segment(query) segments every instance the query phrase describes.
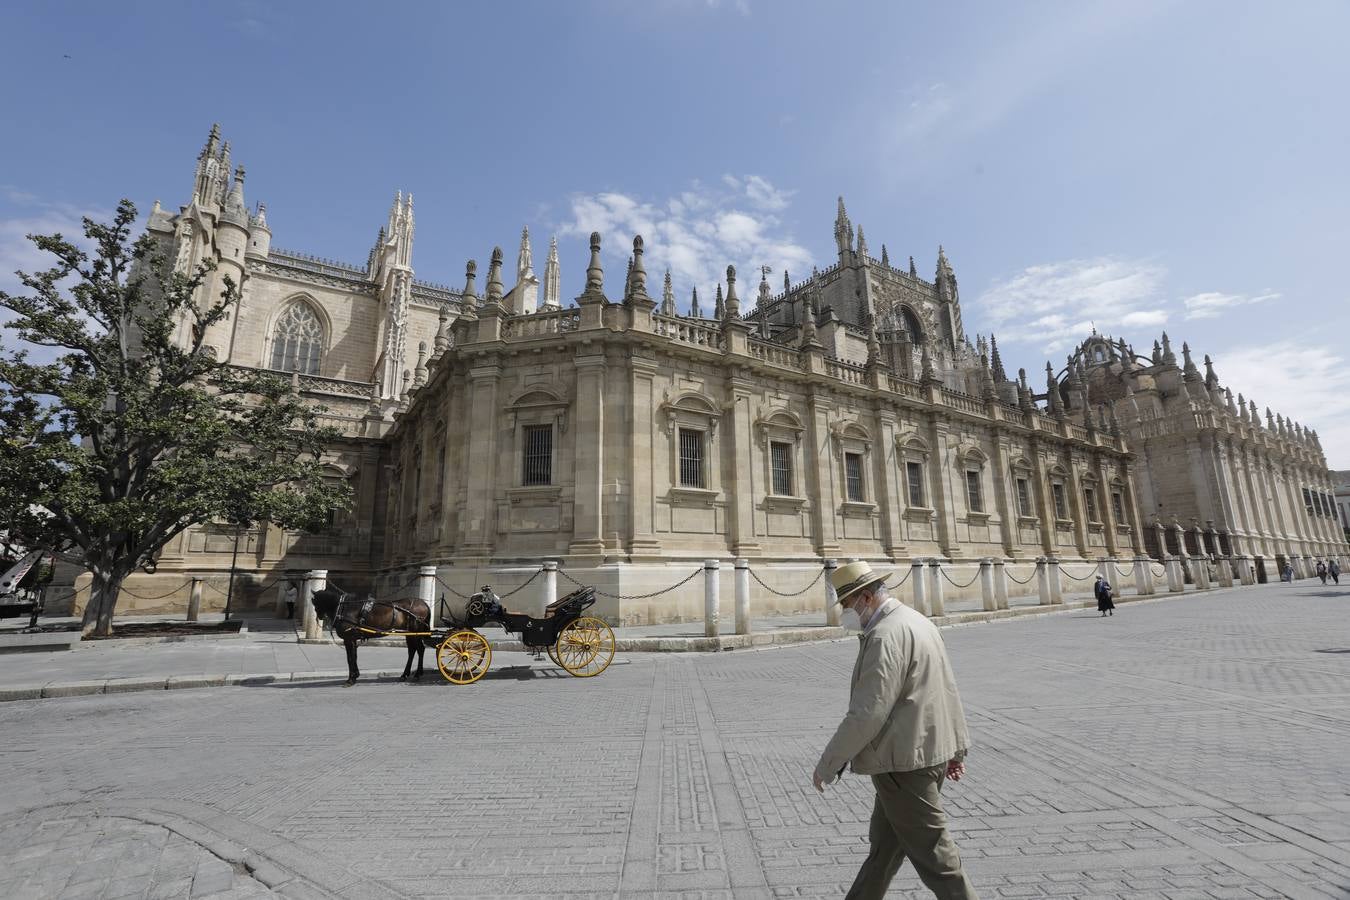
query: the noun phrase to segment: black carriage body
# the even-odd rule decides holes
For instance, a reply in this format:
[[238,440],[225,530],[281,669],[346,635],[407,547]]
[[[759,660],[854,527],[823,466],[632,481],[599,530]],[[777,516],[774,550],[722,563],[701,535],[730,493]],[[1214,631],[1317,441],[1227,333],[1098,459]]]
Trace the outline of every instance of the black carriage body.
[[582,587],[546,607],[546,617],[539,618],[506,610],[491,589],[485,586],[482,591],[472,596],[467,604],[463,618],[458,619],[451,615],[446,615],[446,621],[454,628],[478,628],[490,623],[500,624],[506,632],[519,634],[523,644],[529,647],[542,648],[555,646],[562,630],[582,616],[583,612],[595,602],[594,588]]

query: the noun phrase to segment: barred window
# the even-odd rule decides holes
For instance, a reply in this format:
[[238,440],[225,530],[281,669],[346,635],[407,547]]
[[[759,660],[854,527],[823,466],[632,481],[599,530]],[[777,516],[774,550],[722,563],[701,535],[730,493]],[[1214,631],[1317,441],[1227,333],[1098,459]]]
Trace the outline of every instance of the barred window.
[[1024,517],[1029,517],[1033,515],[1030,497],[1029,484],[1028,479],[1020,477],[1016,479],[1016,492],[1018,515]]
[[295,302],[278,319],[272,339],[272,354],[270,367],[274,370],[318,375],[323,342],[323,328],[317,316],[307,303]]
[[550,423],[542,425],[527,425],[523,427],[522,485],[528,486],[552,485],[553,427]]
[[911,461],[906,463],[909,503],[910,507],[924,507],[923,468],[921,463]]
[[679,428],[680,470],[680,487],[705,488],[704,456],[705,458],[704,432],[696,429]]
[[1088,522],[1095,522],[1099,521],[1099,512],[1096,502],[1096,495],[1093,488],[1084,488],[1083,494],[1084,498],[1085,516]]
[[1314,511],[1312,495],[1309,489],[1305,487],[1306,488],[1302,488],[1303,499],[1308,512],[1311,513]]
[[792,462],[791,455],[792,445],[784,442],[770,442],[772,489],[775,495],[792,496]]
[[863,489],[862,453],[844,453],[844,496],[848,498],[850,503],[862,503],[864,498]]
[[980,474],[979,470],[967,470],[965,474],[968,505],[969,512],[983,512],[984,508],[981,491]]
[[1063,483],[1055,482],[1051,484],[1055,514],[1058,519],[1063,520],[1068,518],[1066,502]]
[[1112,508],[1117,525],[1124,523],[1125,517],[1122,494],[1117,491],[1113,491],[1111,496],[1112,498]]

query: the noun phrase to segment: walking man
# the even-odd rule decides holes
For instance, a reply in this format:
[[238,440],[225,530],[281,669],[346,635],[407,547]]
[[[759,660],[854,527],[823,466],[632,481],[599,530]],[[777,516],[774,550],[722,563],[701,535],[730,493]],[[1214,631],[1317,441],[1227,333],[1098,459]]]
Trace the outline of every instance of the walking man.
[[1339,585],[1339,577],[1341,570],[1338,561],[1333,558],[1328,565],[1328,571],[1335,584]]
[[1324,561],[1319,559],[1316,564],[1315,571],[1324,585],[1326,584],[1328,573],[1328,568]]
[[884,576],[878,576],[861,560],[838,568],[831,578],[846,620],[855,617],[863,631],[852,677],[848,711],[824,751],[812,776],[817,791],[836,780],[850,764],[855,773],[871,776],[876,793],[869,831],[870,850],[845,900],[880,900],[905,859],[909,857],[923,883],[940,898],[977,898],[976,892],[964,873],[957,849],[948,832],[940,795],[944,779],[961,780],[969,741],[960,697],[940,633],[925,616],[889,597],[883,586]]

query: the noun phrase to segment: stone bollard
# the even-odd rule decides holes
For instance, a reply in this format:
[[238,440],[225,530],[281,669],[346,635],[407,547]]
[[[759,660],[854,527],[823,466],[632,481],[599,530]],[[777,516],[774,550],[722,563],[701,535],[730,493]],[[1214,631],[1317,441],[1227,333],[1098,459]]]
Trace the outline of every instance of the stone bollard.
[[1060,563],[1058,559],[1052,557],[1047,560],[1047,564],[1051,603],[1057,605],[1063,605],[1063,589],[1060,568]]
[[1255,582],[1254,575],[1254,571],[1251,561],[1251,557],[1246,555],[1240,555],[1233,558],[1234,568],[1236,573],[1242,585],[1251,585]]
[[944,590],[941,558],[933,558],[928,562],[931,569],[931,595],[930,599],[931,615],[936,617],[945,615],[945,609]]
[[198,577],[192,577],[190,597],[186,615],[186,621],[191,622],[197,622],[199,618],[201,603],[202,591],[202,579]]
[[1184,592],[1184,577],[1182,571],[1181,562],[1179,557],[1169,556],[1164,561],[1169,592]]
[[326,587],[327,570],[312,570],[306,574],[300,600],[303,606],[303,635],[306,640],[317,640],[321,635],[321,624],[318,619],[312,600],[312,595]]
[[928,589],[926,580],[925,561],[921,558],[917,558],[912,561],[910,578],[913,584],[913,600],[912,605],[915,610],[925,615],[929,615],[928,596]]
[[735,625],[737,634],[751,634],[750,579],[749,561],[744,558],[738,558],[734,560],[735,612]]
[[720,561],[716,559],[707,559],[704,563],[705,613],[705,637],[718,637],[720,625],[719,623],[720,607],[719,601]]
[[1038,592],[1038,604],[1045,606],[1051,605],[1053,601],[1050,587],[1049,574],[1049,560],[1045,557],[1038,557],[1036,561],[1037,568],[1036,573]]
[[1221,557],[1216,564],[1217,578],[1220,586],[1226,588],[1234,587],[1232,562],[1230,558],[1226,557]]
[[554,560],[547,560],[542,563],[543,573],[543,583],[539,616],[545,615],[548,607],[557,601],[557,580],[558,562]]
[[1137,596],[1146,596],[1153,593],[1151,582],[1151,568],[1147,557],[1136,556],[1133,561],[1133,573]]
[[1195,557],[1191,561],[1192,578],[1196,585],[1197,590],[1210,590],[1212,586],[1209,576],[1209,570],[1207,558],[1202,557]]
[[994,580],[996,604],[996,608],[1000,610],[1009,610],[1008,575],[1005,563],[1002,559],[994,559]]
[[824,573],[823,578],[826,590],[825,601],[825,622],[827,626],[837,627],[840,622],[840,608],[837,601],[837,596],[833,582],[833,576],[837,566],[837,560],[828,559],[824,561]]
[[984,611],[996,611],[998,607],[994,584],[994,566],[992,557],[981,558],[979,578],[981,589],[983,607]]
[[429,629],[434,629],[438,613],[435,597],[435,580],[438,568],[434,565],[424,565],[419,568],[417,587],[417,597],[427,604],[429,612],[427,625]]

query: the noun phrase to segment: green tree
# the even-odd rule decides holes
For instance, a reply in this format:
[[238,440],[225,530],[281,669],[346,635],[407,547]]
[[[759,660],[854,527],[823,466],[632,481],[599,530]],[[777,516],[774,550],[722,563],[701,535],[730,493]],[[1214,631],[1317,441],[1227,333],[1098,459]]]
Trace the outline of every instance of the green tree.
[[[148,235],[131,242],[136,207],[123,199],[111,223],[83,222],[91,250],[86,252],[59,235],[28,237],[56,260],[53,268],[36,274],[17,273],[29,292],[23,297],[0,291],[0,305],[15,315],[6,325],[26,344],[57,348],[53,362],[36,362],[28,349],[0,349],[0,519],[12,539],[29,547],[45,547],[92,573],[92,592],[82,620],[84,634],[108,634],[122,581],[138,568],[152,572],[162,546],[188,527],[218,519],[237,525],[268,520],[286,528],[320,528],[330,510],[350,504],[350,489],[323,481],[320,453],[337,432],[317,425],[318,408],[305,403],[281,377],[225,365],[204,342],[209,326],[225,319],[239,298],[239,288],[226,278],[221,297],[195,301],[211,273],[208,265],[189,273],[174,272]],[[187,342],[173,340],[184,322],[191,323]]]

